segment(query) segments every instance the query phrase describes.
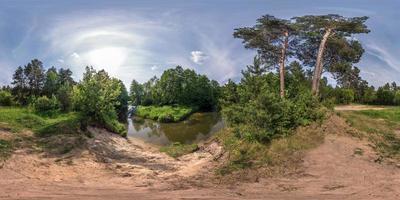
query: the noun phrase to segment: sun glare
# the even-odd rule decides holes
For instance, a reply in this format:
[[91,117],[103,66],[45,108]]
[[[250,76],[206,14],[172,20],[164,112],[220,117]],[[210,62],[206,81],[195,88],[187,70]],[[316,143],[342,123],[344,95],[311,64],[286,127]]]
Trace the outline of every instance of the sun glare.
[[112,72],[122,65],[123,65],[126,60],[127,56],[127,51],[125,48],[115,47],[106,47],[104,48],[96,49],[91,51],[87,53],[89,63],[95,67],[101,69],[99,68],[104,69],[107,71]]

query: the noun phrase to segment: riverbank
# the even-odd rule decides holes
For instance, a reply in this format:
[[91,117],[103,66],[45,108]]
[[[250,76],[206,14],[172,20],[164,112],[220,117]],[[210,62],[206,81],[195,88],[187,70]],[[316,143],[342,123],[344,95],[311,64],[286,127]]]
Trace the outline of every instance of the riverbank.
[[151,119],[157,121],[166,123],[171,122],[178,122],[184,120],[188,117],[193,113],[197,111],[197,109],[192,107],[180,106],[172,106],[167,105],[163,106],[139,106],[136,108],[135,115],[146,119]]
[[[395,166],[374,162],[379,156],[368,142],[348,135],[351,128],[342,120],[336,118],[325,122],[319,129],[326,136],[321,144],[299,154],[292,150],[291,158],[295,158],[298,162],[294,165],[288,166],[286,162],[281,163],[283,168],[288,167],[295,167],[292,172],[277,176],[268,176],[263,168],[248,170],[239,170],[234,173],[221,176],[215,171],[229,161],[227,154],[215,140],[210,140],[200,147],[198,151],[176,158],[172,158],[158,151],[158,149],[136,140],[126,139],[98,128],[89,128],[92,137],[86,137],[81,147],[62,155],[50,154],[46,152],[37,151],[35,146],[28,145],[30,140],[26,140],[27,144],[14,150],[9,158],[0,164],[0,198],[7,199],[130,199],[135,198],[140,199],[191,198],[214,199],[294,199],[331,199],[347,198],[356,199],[396,199],[400,194],[400,176]],[[275,154],[285,149],[292,141],[275,143]],[[0,135],[3,139],[16,137],[16,133],[0,130]],[[25,137],[30,137],[28,132],[24,132]]]

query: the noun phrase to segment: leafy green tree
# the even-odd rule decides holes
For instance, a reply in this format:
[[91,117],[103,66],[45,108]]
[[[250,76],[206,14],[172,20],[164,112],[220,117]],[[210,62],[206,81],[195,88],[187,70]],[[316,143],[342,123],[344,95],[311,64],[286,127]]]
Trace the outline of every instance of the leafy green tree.
[[118,122],[118,115],[116,108],[120,103],[118,99],[121,93],[121,85],[116,81],[108,76],[108,75],[103,69],[97,72],[91,67],[86,67],[86,72],[84,73],[82,81],[74,87],[73,92],[73,101],[76,109],[80,111],[84,116],[88,120],[104,125],[107,129],[125,136],[126,134],[126,130],[125,126]]
[[76,84],[73,78],[72,79],[72,74],[73,74],[71,70],[69,69],[60,68],[58,72],[59,78],[59,84],[61,85],[69,83],[67,84],[71,86],[72,86]]
[[370,31],[365,24],[368,17],[358,17],[348,18],[338,15],[320,15],[318,16],[310,15],[299,17],[294,17],[296,25],[301,34],[303,41],[297,49],[299,59],[303,61],[304,64],[314,66],[314,70],[312,82],[312,92],[318,96],[320,82],[323,71],[323,68],[329,69],[337,64],[346,63],[355,63],[359,61],[363,52],[361,45],[357,40],[351,39],[354,34],[367,33]]
[[61,111],[66,112],[70,110],[71,110],[72,104],[72,86],[67,82],[64,84],[60,85],[57,91],[56,96],[60,103],[60,107]]
[[58,90],[59,84],[59,77],[56,69],[54,68],[56,67],[52,67],[47,70],[46,75],[43,91],[43,93],[49,97],[56,94]]
[[135,80],[132,80],[130,87],[130,99],[133,105],[140,105],[142,104],[142,100],[144,95],[144,90],[142,85]]
[[1,89],[3,90],[0,90],[0,106],[10,106],[14,104],[12,97],[12,95],[9,91],[5,90]]
[[26,105],[27,103],[27,95],[28,97],[27,90],[27,85],[24,73],[24,70],[20,65],[16,70],[13,75],[13,79],[12,83],[13,87],[12,89],[12,93],[16,100],[16,101],[22,105]]
[[128,111],[128,106],[129,96],[126,88],[122,81],[117,79],[113,79],[113,81],[115,81],[119,84],[120,92],[120,93],[117,99],[118,103],[116,106],[116,109],[119,121],[122,122],[126,122],[128,115],[127,117]]
[[389,105],[393,105],[394,101],[394,99],[397,88],[396,84],[394,82],[391,84],[387,83],[383,86],[378,88],[377,92],[376,93],[376,103],[378,104]]
[[257,18],[257,23],[254,27],[237,28],[234,33],[234,37],[243,39],[243,44],[244,42],[246,48],[257,49],[258,54],[261,56],[263,62],[270,66],[278,66],[279,70],[280,78],[280,96],[283,98],[285,94],[285,62],[292,54],[293,47],[296,43],[296,39],[297,33],[292,23],[288,20],[280,19],[270,15],[265,15],[258,19]]
[[24,75],[26,80],[26,84],[28,91],[28,95],[31,96],[40,96],[44,85],[45,79],[45,78],[44,70],[42,62],[36,59],[34,59],[24,67]]

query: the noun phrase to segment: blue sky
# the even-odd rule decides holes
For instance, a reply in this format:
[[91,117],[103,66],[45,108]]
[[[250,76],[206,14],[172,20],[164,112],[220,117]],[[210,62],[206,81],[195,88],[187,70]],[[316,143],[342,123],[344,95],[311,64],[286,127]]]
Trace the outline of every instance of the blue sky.
[[397,55],[400,51],[400,40],[398,40],[400,12],[400,1],[379,0],[325,0],[321,1],[311,0],[200,0],[142,0],[138,1],[70,0],[66,1],[46,0],[0,0],[0,84],[8,84],[16,67],[24,65],[34,58],[42,60],[46,68],[53,66],[58,67],[70,67],[78,81],[86,65],[92,65],[98,69],[106,69],[111,75],[121,79],[128,85],[133,78],[142,83],[155,75],[159,76],[163,70],[178,65],[195,70],[223,83],[229,78],[239,79],[241,69],[252,62],[255,51],[244,49],[241,41],[232,37],[233,28],[254,25],[256,19],[265,14],[270,14],[284,19],[309,14],[340,14],[346,16],[370,16],[367,23],[371,30],[370,34],[357,36],[361,41],[366,51],[361,62],[357,64],[362,72],[362,77],[375,86],[391,81],[400,82],[400,59]]

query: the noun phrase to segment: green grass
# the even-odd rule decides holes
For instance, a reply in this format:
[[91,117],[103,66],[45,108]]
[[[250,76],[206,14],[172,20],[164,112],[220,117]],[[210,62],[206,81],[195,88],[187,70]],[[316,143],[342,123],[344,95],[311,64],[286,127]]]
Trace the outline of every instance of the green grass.
[[0,139],[0,161],[7,159],[10,155],[12,150],[12,145],[11,141],[4,140]]
[[51,116],[41,116],[36,114],[32,112],[27,108],[15,107],[0,107],[0,128],[6,129],[15,132],[19,132],[25,129],[31,130],[35,133],[41,134],[58,133],[69,133],[73,130],[78,127],[80,118],[78,114],[73,112],[69,113],[60,114]]
[[172,157],[176,158],[193,152],[199,149],[197,144],[187,144],[175,143],[168,146],[162,147],[160,149],[161,152],[164,152]]
[[392,107],[382,110],[374,110],[352,111],[343,111],[339,112],[339,115],[345,118],[348,123],[353,127],[360,131],[353,134],[356,136],[362,138],[367,138],[370,142],[374,144],[374,148],[379,152],[382,157],[400,160],[400,107]]
[[135,115],[144,118],[156,120],[162,122],[176,122],[181,121],[185,119],[190,116],[190,115],[196,110],[190,107],[178,106],[138,106]]
[[[81,130],[81,118],[79,114],[74,112],[45,116],[37,115],[26,108],[16,107],[0,107],[0,129],[14,132],[13,139],[8,141],[0,140],[0,157],[6,157],[1,155],[7,155],[7,153],[12,146],[17,146],[31,145],[38,147],[42,150],[54,154],[62,154],[70,152],[73,149],[83,144],[84,139],[87,134],[86,132]],[[25,130],[32,131],[36,137],[30,137],[19,134],[19,133]]]
[[324,139],[323,132],[320,125],[315,123],[307,127],[300,127],[291,135],[287,137],[273,140],[269,144],[265,144],[254,141],[250,141],[237,138],[233,132],[233,130],[228,128],[222,130],[214,136],[223,144],[223,145],[229,156],[227,162],[217,171],[222,175],[249,168],[265,167],[267,173],[271,175],[274,174],[283,174],[292,172],[297,169],[302,158],[303,153],[307,150],[315,147],[322,143]]

